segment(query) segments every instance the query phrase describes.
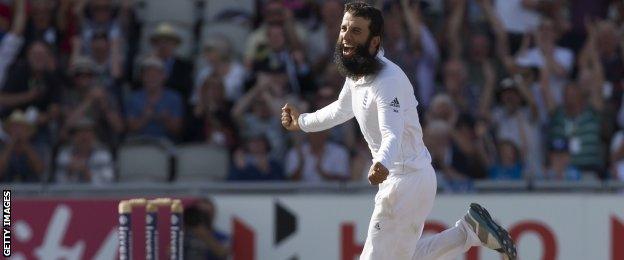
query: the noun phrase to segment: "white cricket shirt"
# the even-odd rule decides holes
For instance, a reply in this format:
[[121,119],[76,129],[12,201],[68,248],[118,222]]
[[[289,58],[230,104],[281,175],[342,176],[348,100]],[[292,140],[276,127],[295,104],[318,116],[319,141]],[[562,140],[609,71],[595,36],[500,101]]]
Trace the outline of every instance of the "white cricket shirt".
[[347,78],[337,100],[327,106],[312,113],[302,113],[298,120],[301,129],[306,132],[323,131],[355,117],[372,154],[373,163],[378,162],[388,168],[391,174],[397,174],[413,172],[431,165],[431,157],[422,140],[422,129],[420,125],[417,110],[418,103],[414,95],[412,86],[404,72],[395,64],[383,56],[383,51],[379,50],[377,57],[383,64],[383,68],[375,75],[370,75],[356,80]]

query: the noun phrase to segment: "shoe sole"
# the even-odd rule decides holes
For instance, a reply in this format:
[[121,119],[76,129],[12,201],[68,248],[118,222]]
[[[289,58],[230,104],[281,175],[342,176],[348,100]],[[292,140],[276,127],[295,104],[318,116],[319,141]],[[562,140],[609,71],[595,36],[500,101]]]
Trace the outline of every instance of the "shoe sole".
[[470,203],[470,213],[476,221],[478,221],[480,226],[486,228],[488,232],[493,235],[495,239],[499,242],[501,248],[496,250],[504,255],[504,259],[509,260],[517,260],[517,252],[516,247],[514,242],[507,231],[495,222],[491,217],[488,211],[483,207],[476,203]]

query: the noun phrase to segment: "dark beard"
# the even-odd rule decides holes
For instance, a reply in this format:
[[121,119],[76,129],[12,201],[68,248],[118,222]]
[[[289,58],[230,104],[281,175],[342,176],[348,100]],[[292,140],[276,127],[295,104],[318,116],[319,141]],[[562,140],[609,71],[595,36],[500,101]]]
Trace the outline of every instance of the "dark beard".
[[337,66],[338,70],[343,76],[354,79],[360,77],[378,73],[382,67],[382,63],[375,55],[371,55],[368,50],[370,46],[372,37],[367,40],[365,45],[357,45],[355,52],[350,58],[343,57],[343,50],[341,42],[336,43],[334,54],[334,62]]

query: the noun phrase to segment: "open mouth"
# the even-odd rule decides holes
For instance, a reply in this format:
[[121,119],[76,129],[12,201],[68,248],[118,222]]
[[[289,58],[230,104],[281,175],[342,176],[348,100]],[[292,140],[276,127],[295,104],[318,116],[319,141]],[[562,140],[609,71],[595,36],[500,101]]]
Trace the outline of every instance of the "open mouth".
[[353,55],[355,52],[357,47],[343,44],[342,47],[342,52],[343,56],[349,57]]

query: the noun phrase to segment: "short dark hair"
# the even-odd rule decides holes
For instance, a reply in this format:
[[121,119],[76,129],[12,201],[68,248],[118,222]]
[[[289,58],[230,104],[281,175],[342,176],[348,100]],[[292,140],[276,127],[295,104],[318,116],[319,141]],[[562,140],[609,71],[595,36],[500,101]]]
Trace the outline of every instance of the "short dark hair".
[[384,24],[382,12],[378,9],[364,2],[354,1],[356,2],[346,3],[344,13],[349,13],[357,17],[361,17],[370,20],[369,30],[370,32],[370,37],[379,36],[383,39],[383,32]]

